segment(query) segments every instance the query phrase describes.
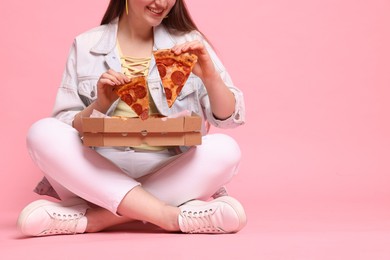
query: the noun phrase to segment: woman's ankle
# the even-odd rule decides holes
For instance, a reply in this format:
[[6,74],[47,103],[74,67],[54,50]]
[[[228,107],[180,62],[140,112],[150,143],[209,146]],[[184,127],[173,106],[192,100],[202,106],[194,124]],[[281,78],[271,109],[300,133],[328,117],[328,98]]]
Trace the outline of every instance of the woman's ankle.
[[90,233],[94,233],[102,231],[108,228],[113,226],[131,221],[130,219],[123,217],[115,215],[111,212],[105,209],[98,207],[94,208],[92,208],[88,209],[85,216],[86,216],[88,221],[87,225],[86,232]]
[[179,223],[178,222],[178,218],[180,213],[180,209],[177,207],[171,206],[167,206],[167,209],[160,225],[164,230],[172,232],[180,231]]

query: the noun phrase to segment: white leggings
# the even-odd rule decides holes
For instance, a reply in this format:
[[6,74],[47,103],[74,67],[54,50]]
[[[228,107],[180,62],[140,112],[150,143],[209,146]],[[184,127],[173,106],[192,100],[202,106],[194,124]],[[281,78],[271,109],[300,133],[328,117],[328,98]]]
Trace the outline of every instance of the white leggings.
[[195,147],[180,155],[172,155],[166,150],[159,152],[137,152],[131,149],[119,148],[98,148],[92,149],[83,145],[80,140],[79,133],[73,127],[53,118],[46,118],[34,123],[28,132],[27,141],[28,149],[33,160],[43,172],[61,199],[65,199],[77,196],[102,207],[116,214],[118,206],[124,197],[130,190],[139,185],[161,200],[171,205],[177,206],[191,199],[207,199],[222,186],[228,183],[237,172],[241,154],[239,147],[231,137],[221,134],[211,134],[202,138],[202,145]]

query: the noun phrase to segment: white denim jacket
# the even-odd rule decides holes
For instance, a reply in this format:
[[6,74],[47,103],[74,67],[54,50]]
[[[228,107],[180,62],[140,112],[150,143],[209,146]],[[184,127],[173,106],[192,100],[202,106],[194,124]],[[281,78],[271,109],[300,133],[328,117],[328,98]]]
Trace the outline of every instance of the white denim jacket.
[[[99,26],[76,37],[71,48],[61,84],[58,90],[52,116],[70,125],[75,115],[94,101],[97,97],[97,82],[100,76],[109,69],[121,72],[121,64],[116,46],[118,18],[109,24]],[[225,83],[233,93],[236,101],[235,110],[231,117],[224,120],[218,120],[213,116],[207,92],[201,79],[195,75],[191,74],[177,99],[171,108],[168,107],[155,62],[153,56],[150,63],[148,79],[148,85],[150,93],[160,113],[167,116],[185,110],[193,111],[201,116],[204,123],[207,121],[214,126],[222,128],[233,128],[244,123],[245,117],[245,106],[242,92],[234,86],[230,77],[219,59],[200,33],[195,31],[187,34],[172,34],[163,26],[154,27],[154,50],[170,48],[179,43],[194,40],[200,40],[205,44],[217,69]],[[108,116],[112,114],[119,100],[118,98],[107,112]],[[206,134],[206,127],[203,123],[202,134]]]

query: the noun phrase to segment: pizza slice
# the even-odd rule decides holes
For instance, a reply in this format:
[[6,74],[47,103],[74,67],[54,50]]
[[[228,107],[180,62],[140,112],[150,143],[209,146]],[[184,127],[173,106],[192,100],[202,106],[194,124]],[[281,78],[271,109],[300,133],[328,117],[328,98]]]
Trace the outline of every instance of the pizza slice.
[[180,93],[192,70],[196,62],[198,57],[194,54],[186,52],[179,55],[176,55],[172,50],[168,49],[162,49],[154,52],[154,56],[159,73],[166,96],[167,102],[169,107],[171,107]]
[[149,99],[146,80],[144,76],[140,76],[138,77],[131,78],[130,82],[127,83],[120,86],[116,91],[121,100],[131,107],[134,112],[143,120],[147,119],[149,115]]

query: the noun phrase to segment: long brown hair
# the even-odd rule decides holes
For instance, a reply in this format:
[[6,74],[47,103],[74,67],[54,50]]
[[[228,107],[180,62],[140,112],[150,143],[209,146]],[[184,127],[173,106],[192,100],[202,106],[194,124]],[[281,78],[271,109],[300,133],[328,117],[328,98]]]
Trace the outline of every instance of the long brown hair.
[[[193,30],[199,31],[196,25],[190,15],[184,0],[176,0],[175,4],[172,8],[168,15],[162,22],[167,28],[182,32],[189,32]],[[127,0],[111,0],[104,15],[101,21],[101,25],[110,23],[113,20],[118,17],[121,18],[125,9],[125,4]]]

